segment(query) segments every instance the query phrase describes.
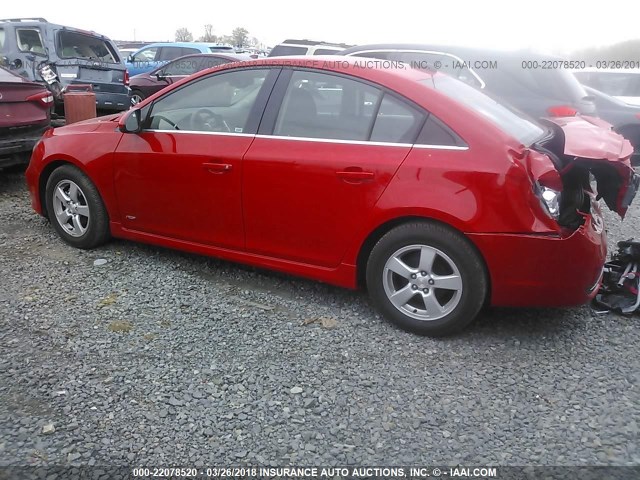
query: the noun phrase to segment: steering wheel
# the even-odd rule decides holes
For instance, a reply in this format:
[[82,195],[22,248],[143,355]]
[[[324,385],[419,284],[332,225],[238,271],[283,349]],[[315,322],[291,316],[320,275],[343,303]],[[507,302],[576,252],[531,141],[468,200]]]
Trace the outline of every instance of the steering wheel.
[[159,121],[162,120],[169,124],[171,126],[176,130],[180,130],[180,129],[176,123],[163,115],[155,115],[154,118],[158,120],[158,124],[159,126]]
[[231,132],[230,126],[226,123],[221,115],[215,113],[209,109],[203,108],[193,114],[191,120],[192,129],[199,131],[228,132]]

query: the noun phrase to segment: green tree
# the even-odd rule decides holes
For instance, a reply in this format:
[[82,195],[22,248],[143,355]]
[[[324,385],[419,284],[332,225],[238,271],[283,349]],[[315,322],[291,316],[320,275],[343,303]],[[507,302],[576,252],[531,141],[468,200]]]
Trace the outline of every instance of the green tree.
[[175,41],[178,42],[189,42],[193,41],[193,36],[191,32],[186,28],[182,27],[183,28],[178,28],[175,33]]
[[247,45],[249,32],[244,28],[238,27],[233,30],[231,36],[233,41],[233,45],[237,47],[243,47]]

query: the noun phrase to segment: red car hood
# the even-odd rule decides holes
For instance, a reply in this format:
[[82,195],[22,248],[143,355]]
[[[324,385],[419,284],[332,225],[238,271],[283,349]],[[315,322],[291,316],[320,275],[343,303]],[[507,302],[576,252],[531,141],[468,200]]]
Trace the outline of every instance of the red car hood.
[[584,168],[590,171],[597,181],[598,196],[603,199],[609,208],[623,217],[635,196],[640,184],[640,177],[634,171],[630,163],[633,147],[628,140],[612,130],[612,125],[598,118],[586,116],[546,118],[542,122],[552,130],[552,134],[531,147],[549,155],[561,177],[574,168]]

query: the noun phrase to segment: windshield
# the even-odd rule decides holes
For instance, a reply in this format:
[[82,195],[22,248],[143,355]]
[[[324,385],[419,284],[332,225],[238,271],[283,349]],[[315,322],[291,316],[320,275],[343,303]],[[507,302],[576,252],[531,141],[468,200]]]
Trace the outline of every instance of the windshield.
[[437,75],[427,80],[421,80],[421,82],[432,86],[454,100],[461,103],[489,120],[506,133],[514,137],[524,145],[529,146],[546,132],[543,128],[524,116],[499,103],[490,97],[463,82],[446,75]]
[[104,62],[109,63],[120,63],[119,57],[111,45],[106,41],[98,37],[80,33],[67,31],[62,31],[58,34],[59,46],[59,54],[61,58],[77,58]]

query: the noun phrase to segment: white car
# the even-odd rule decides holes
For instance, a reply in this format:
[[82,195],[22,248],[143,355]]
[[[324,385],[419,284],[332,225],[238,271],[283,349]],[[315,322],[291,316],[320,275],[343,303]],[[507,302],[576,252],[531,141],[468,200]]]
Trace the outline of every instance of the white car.
[[640,69],[593,69],[589,68],[573,72],[581,83],[590,87],[617,98],[626,103],[633,105],[640,105]]

